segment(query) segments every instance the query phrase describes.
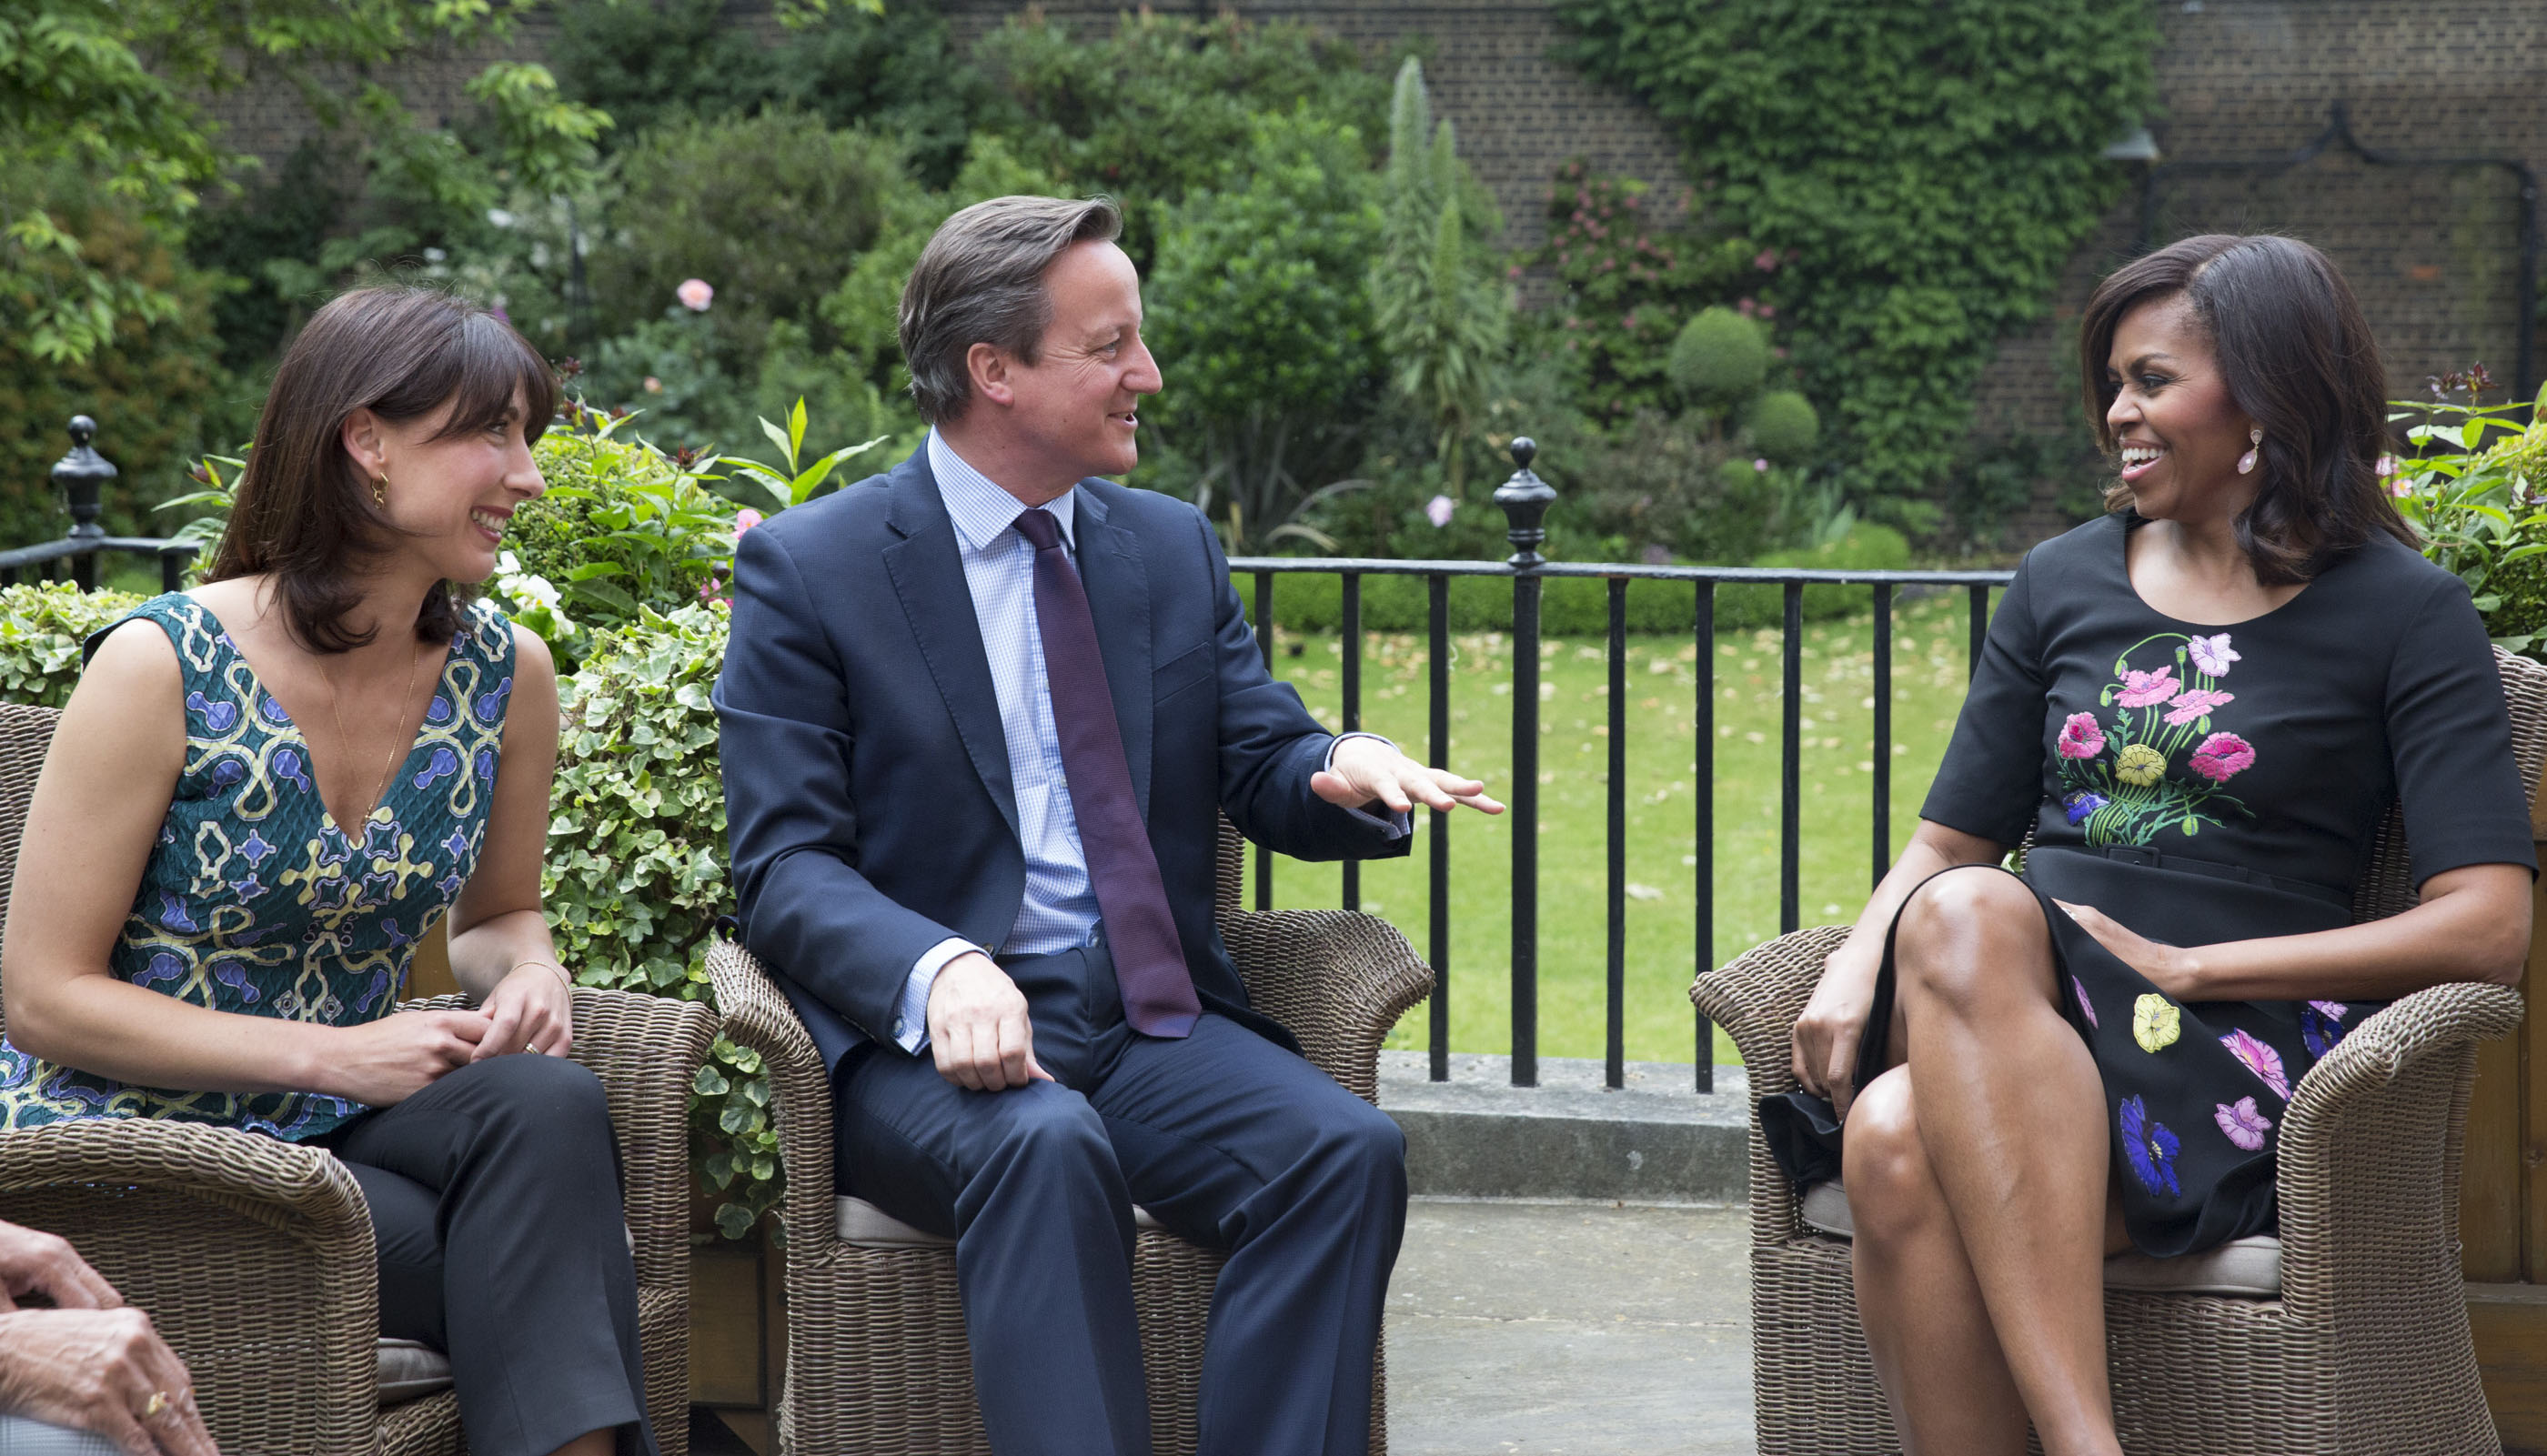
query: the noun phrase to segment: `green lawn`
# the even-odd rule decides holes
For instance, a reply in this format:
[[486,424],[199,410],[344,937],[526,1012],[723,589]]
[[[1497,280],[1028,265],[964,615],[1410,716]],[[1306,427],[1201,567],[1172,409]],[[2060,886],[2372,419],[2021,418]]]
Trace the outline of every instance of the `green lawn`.
[[[1715,965],[1778,933],[1780,646],[1777,631],[1720,635],[1715,643],[1716,701],[1714,946],[1702,958],[1695,945],[1694,642],[1660,637],[1629,638],[1625,1053],[1630,1060],[1691,1061],[1694,1027],[1685,989],[1701,960]],[[1538,1013],[1541,1056],[1598,1058],[1605,1051],[1607,671],[1602,642],[1543,642]],[[1805,925],[1853,919],[1870,886],[1873,722],[1872,616],[1804,628],[1801,912]],[[1498,1054],[1510,1050],[1510,820],[1462,813],[1451,820],[1451,1048]],[[1892,848],[1907,840],[1966,685],[1966,611],[1960,594],[1916,602],[1894,611]],[[1450,767],[1486,780],[1500,798],[1511,771],[1512,645],[1504,634],[1455,639]],[[1429,725],[1427,652],[1421,636],[1366,634],[1363,661],[1363,725],[1422,756]],[[1423,814],[1410,858],[1362,866],[1361,908],[1387,917],[1422,951],[1428,944],[1428,829]],[[1341,641],[1277,632],[1275,666],[1330,728],[1339,726]],[[1338,867],[1276,860],[1274,897],[1278,907],[1334,907],[1342,892]],[[1428,1046],[1428,1009],[1419,1005],[1389,1038],[1393,1049]],[[1715,1060],[1739,1060],[1719,1030]]]

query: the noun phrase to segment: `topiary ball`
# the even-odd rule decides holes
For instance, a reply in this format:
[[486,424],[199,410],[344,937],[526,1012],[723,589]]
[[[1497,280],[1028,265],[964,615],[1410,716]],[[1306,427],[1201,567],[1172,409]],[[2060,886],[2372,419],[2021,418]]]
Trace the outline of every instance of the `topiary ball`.
[[1718,305],[1702,310],[1682,329],[1668,356],[1667,372],[1673,384],[1691,398],[1724,404],[1756,391],[1765,378],[1770,358],[1767,338],[1756,322],[1732,309]]
[[1760,455],[1782,465],[1800,464],[1810,456],[1818,437],[1818,415],[1804,395],[1788,389],[1762,394],[1752,408],[1748,422],[1751,439]]

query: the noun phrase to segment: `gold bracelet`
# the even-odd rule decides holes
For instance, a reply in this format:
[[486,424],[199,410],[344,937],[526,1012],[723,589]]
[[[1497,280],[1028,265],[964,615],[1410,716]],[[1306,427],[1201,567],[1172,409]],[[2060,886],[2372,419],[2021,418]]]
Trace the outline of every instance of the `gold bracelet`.
[[555,971],[570,989],[573,987],[572,978],[561,967],[553,963],[534,960],[524,960],[514,964],[511,970],[516,972],[523,967],[537,965]]

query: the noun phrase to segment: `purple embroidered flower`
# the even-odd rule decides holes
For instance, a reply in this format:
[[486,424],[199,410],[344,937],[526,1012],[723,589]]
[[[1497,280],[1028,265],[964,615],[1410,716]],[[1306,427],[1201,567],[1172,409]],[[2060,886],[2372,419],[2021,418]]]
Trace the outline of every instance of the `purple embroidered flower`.
[[2231,648],[2231,636],[2224,633],[2212,637],[2192,636],[2188,642],[2188,653],[2200,670],[2216,678],[2226,676],[2231,664],[2241,659],[2241,655]]
[[2173,667],[2167,664],[2150,673],[2126,669],[2123,674],[2122,691],[2118,700],[2123,707],[2146,707],[2167,702],[2175,696],[2183,686],[2172,677]]
[[2221,1044],[2280,1097],[2286,1101],[2291,1097],[2291,1089],[2280,1055],[2274,1048],[2240,1029],[2220,1038]]
[[2071,979],[2073,990],[2082,1013],[2091,1028],[2100,1028],[2100,1022],[2083,983],[2073,976]]
[[2066,821],[2074,825],[2082,822],[2109,804],[2107,797],[2093,791],[2082,790],[2067,795],[2064,800]]
[[2170,726],[2181,726],[2192,723],[2234,700],[2235,694],[2206,689],[2186,691],[2175,698],[2165,720]]
[[2253,764],[2256,755],[2252,746],[2238,734],[2226,731],[2210,733],[2196,749],[2188,762],[2193,771],[2216,782],[2223,782]]
[[2215,1120],[2223,1134],[2239,1147],[2248,1152],[2258,1152],[2264,1147],[2265,1135],[2274,1124],[2259,1112],[2252,1096],[2245,1096],[2234,1104],[2216,1104]]
[[2058,739],[2057,750],[2061,757],[2072,759],[2086,759],[2098,756],[2107,744],[2101,728],[2092,715],[2083,712],[2068,715]]
[[2304,1045],[2313,1058],[2324,1058],[2348,1030],[2339,1023],[2349,1008],[2340,1002],[2313,1000],[2303,1004],[2300,1015],[2302,1037]]
[[2149,1117],[2142,1098],[2136,1095],[2124,1100],[2119,1109],[2119,1125],[2127,1157],[2144,1187],[2152,1195],[2163,1193],[2171,1197],[2181,1196],[2179,1184],[2171,1164],[2181,1146],[2175,1134]]

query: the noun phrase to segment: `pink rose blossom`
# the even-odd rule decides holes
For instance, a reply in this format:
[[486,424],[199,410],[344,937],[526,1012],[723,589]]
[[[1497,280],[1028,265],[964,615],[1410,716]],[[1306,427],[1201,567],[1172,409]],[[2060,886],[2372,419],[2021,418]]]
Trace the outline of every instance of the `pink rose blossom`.
[[2274,1048],[2240,1029],[2219,1039],[2221,1044],[2286,1102],[2291,1095],[2291,1090],[2280,1056]]
[[2222,783],[2252,765],[2256,757],[2254,748],[2240,735],[2230,732],[2215,732],[2206,737],[2190,758],[2189,765],[2194,771],[2215,782]]
[[2075,759],[2096,758],[2106,747],[2105,736],[2093,716],[2085,712],[2067,716],[2056,746],[2061,757]]
[[1755,472],[1766,472],[1770,468],[1770,463],[1764,458],[1755,458],[1752,463]]
[[2236,699],[2234,694],[2205,689],[2186,691],[2173,700],[2173,704],[2164,721],[2171,726],[2181,726],[2194,722]]
[[1774,271],[1780,262],[1776,251],[1763,249],[1753,260],[1754,267],[1762,271]]
[[2248,1152],[2260,1151],[2264,1145],[2266,1132],[2273,1126],[2271,1120],[2260,1113],[2252,1096],[2246,1096],[2232,1104],[2216,1104],[2215,1120],[2220,1129],[2234,1144]]
[[762,513],[753,508],[746,507],[739,510],[735,519],[735,531],[738,536],[761,524],[765,519]]
[[710,307],[715,292],[714,288],[704,280],[692,278],[682,282],[675,290],[677,300],[684,306],[694,311],[704,312]]
[[1437,528],[1445,528],[1451,522],[1455,503],[1446,494],[1436,494],[1425,507],[1426,518]]
[[2168,664],[2151,673],[2125,669],[2123,689],[2118,700],[2123,707],[2146,707],[2164,703],[2175,697],[2183,685],[2172,678],[2173,667]]
[[2232,649],[2230,634],[2223,633],[2212,637],[2192,636],[2188,643],[2189,655],[2200,670],[2216,678],[2225,676],[2231,664],[2242,659],[2240,654]]

